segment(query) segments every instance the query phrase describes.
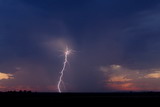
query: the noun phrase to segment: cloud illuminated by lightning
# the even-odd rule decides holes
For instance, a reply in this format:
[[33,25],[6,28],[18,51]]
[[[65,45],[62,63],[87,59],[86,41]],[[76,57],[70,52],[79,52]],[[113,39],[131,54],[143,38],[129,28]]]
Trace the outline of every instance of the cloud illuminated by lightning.
[[61,84],[63,81],[62,80],[66,66],[66,65],[68,61],[68,56],[71,52],[71,50],[66,46],[64,53],[65,56],[63,64],[63,67],[60,73],[60,75],[57,87],[58,88],[58,92],[61,93],[62,92],[61,89]]

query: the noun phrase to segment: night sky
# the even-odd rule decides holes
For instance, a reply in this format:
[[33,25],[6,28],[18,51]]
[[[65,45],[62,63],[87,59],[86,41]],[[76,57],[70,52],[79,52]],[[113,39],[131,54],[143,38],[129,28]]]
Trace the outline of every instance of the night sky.
[[64,73],[62,91],[65,92],[103,92],[126,91],[160,91],[160,0],[0,0],[0,91],[21,90],[29,90],[39,92],[57,92],[57,86],[64,59],[64,50],[66,45],[73,50],[69,56],[67,66]]

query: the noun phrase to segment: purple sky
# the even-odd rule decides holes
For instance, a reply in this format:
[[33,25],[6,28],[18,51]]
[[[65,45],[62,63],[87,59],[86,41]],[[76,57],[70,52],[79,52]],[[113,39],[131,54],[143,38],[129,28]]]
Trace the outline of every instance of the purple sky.
[[64,83],[63,92],[100,92],[123,91],[160,91],[160,45],[160,1],[158,0],[0,0],[0,55],[0,91],[19,90],[28,90],[46,92],[57,92],[57,85],[64,59],[63,51],[66,45],[75,51],[68,58],[69,62],[66,68],[63,79]]

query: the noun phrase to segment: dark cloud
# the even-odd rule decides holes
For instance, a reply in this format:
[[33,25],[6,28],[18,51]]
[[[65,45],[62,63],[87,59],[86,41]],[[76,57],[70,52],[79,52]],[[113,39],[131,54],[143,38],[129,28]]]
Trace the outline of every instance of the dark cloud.
[[[67,69],[64,79],[66,83],[66,91],[91,92],[99,92],[111,90],[110,86],[104,87],[105,82],[104,81],[105,78],[103,73],[98,70],[102,66],[107,66],[115,64],[123,65],[125,67],[129,69],[139,69],[142,73],[144,69],[158,68],[159,64],[159,45],[159,29],[160,24],[159,22],[160,16],[159,12],[160,10],[159,6],[160,2],[157,0],[113,0],[82,0],[78,1],[72,0],[18,0],[0,0],[0,10],[1,14],[0,21],[1,25],[0,26],[0,70],[6,73],[10,73],[15,75],[15,79],[9,82],[9,80],[4,84],[13,88],[18,87],[21,89],[27,87],[27,89],[31,88],[40,91],[49,91],[48,87],[54,91],[57,83],[58,78],[63,62],[63,56],[59,56],[62,54],[60,50],[64,49],[64,45],[68,44],[75,52],[69,58],[71,64]],[[19,71],[14,69],[19,67]],[[62,46],[56,46],[60,44]],[[130,84],[125,84],[129,86]]]

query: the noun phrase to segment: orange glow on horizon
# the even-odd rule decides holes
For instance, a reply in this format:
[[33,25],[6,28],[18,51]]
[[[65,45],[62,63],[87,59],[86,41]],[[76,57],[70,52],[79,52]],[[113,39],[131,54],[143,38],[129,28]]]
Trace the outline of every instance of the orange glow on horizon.
[[114,76],[112,77],[107,81],[112,82],[125,82],[133,80],[125,77],[126,76],[121,75],[119,76]]
[[114,89],[118,90],[127,91],[140,91],[141,89],[137,87],[132,83],[122,83],[118,84],[115,83],[111,84],[109,86]]

